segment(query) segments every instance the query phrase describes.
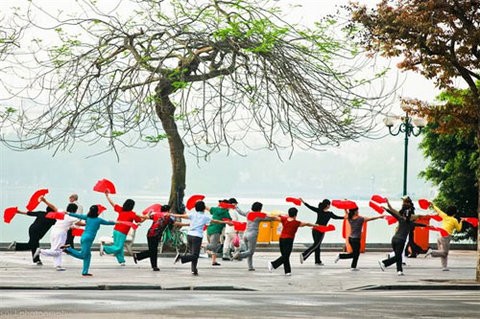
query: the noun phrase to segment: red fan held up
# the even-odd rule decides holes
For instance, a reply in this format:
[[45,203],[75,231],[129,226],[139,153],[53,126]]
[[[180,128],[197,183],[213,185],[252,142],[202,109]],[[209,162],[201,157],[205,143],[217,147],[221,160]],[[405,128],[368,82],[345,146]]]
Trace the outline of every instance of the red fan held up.
[[378,213],[380,214],[384,213],[384,208],[371,201],[369,202],[369,206],[373,209]]
[[4,222],[6,223],[10,223],[13,218],[16,214],[18,210],[18,208],[16,207],[9,207],[4,210]]
[[110,181],[106,179],[102,179],[97,182],[93,188],[93,190],[99,192],[104,193],[107,191],[111,194],[116,194],[116,190],[114,184]]
[[431,202],[426,199],[420,199],[419,198],[418,203],[420,207],[421,208],[425,210],[429,208],[431,204]]
[[146,215],[151,212],[156,213],[160,213],[162,208],[162,205],[157,203],[158,204],[154,204],[146,208],[142,213],[144,215]]
[[354,209],[358,208],[357,204],[353,201],[347,200],[334,200],[331,202],[332,206],[333,206],[339,209]]
[[187,200],[186,207],[187,210],[192,210],[195,206],[196,202],[203,200],[205,197],[204,195],[196,194],[197,195],[193,195]]
[[375,202],[380,204],[387,203],[387,199],[386,198],[379,195],[372,195],[371,200]]
[[302,203],[300,199],[299,198],[291,197],[286,197],[285,201],[290,202],[297,206],[301,206]]
[[44,196],[45,195],[49,192],[48,189],[39,189],[32,195],[26,207],[27,211],[32,211],[38,206],[40,197]]

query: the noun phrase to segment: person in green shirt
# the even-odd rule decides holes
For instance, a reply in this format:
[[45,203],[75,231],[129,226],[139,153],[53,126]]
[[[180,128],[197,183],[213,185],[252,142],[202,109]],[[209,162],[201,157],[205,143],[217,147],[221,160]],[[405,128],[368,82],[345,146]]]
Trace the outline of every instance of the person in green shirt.
[[[207,253],[211,254],[212,260],[212,266],[220,266],[220,263],[217,262],[217,254],[220,247],[220,240],[222,232],[226,224],[221,224],[211,223],[207,229],[207,235],[209,240],[209,244],[207,246]],[[220,207],[222,203],[229,204],[228,200],[219,200],[219,207],[213,207],[209,209],[212,216],[212,219],[217,220],[221,220],[225,218],[231,220],[231,217],[228,211],[228,208],[224,208]]]

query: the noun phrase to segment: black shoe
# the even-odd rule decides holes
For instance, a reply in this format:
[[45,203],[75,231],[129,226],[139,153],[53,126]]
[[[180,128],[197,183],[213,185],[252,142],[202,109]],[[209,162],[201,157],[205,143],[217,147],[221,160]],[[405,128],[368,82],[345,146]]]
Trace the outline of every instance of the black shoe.
[[417,258],[417,254],[411,254],[406,258]]
[[198,276],[198,271],[193,271],[192,274],[194,276]]
[[231,258],[223,257],[222,260],[225,261],[231,261]]
[[137,259],[136,253],[133,253],[132,256],[135,264],[137,264],[138,260]]
[[159,271],[161,270],[157,267],[153,267],[152,270],[155,271]]
[[213,263],[212,262],[212,266],[221,266],[221,264],[217,262]]

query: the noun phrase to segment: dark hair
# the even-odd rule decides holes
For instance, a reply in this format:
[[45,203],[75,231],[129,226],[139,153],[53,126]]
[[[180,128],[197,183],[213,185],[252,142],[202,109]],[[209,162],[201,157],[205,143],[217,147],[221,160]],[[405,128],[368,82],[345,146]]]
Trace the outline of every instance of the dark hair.
[[135,203],[135,201],[131,199],[127,199],[124,203],[122,207],[122,210],[125,211],[132,211],[134,207]]
[[456,206],[449,206],[446,210],[446,214],[449,216],[453,216],[457,214],[457,210]]
[[259,202],[254,202],[252,205],[251,210],[255,212],[260,212],[262,210],[263,206],[263,204]]
[[351,220],[354,216],[357,211],[358,213],[358,206],[357,208],[349,209],[348,212],[348,219]]
[[66,211],[69,212],[73,212],[73,213],[77,212],[78,208],[78,205],[74,204],[75,203],[71,203],[67,205]]
[[298,210],[298,209],[294,207],[290,207],[292,208],[289,208],[288,213],[289,217],[293,217],[297,216]]
[[230,204],[238,204],[238,202],[235,198],[231,198],[228,200]]
[[322,211],[328,206],[331,204],[330,200],[326,199],[323,200],[323,201],[318,204],[318,208]]
[[206,207],[205,203],[202,201],[197,201],[195,204],[195,210],[199,212],[204,211]]
[[167,212],[171,209],[170,205],[162,205],[161,208],[161,212]]
[[94,218],[98,217],[98,206],[96,205],[92,205],[90,208],[88,214],[87,212],[87,217]]
[[54,208],[53,210],[50,206],[47,206],[46,209],[47,214],[49,212],[54,212]]

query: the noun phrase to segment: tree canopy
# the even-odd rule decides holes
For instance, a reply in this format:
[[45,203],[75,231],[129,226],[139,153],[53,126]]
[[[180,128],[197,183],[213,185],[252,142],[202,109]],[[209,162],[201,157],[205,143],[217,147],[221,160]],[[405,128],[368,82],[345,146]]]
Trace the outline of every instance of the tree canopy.
[[[77,2],[82,12],[76,13],[43,9],[41,1],[30,1],[25,14],[17,16],[31,29],[30,60],[23,56],[16,56],[17,74],[28,83],[18,91],[10,90],[15,97],[35,100],[20,107],[2,110],[3,133],[0,139],[10,147],[21,150],[45,147],[61,150],[71,150],[77,141],[92,143],[107,139],[109,149],[117,151],[117,146],[136,147],[153,145],[166,140],[169,146],[173,170],[170,203],[175,207],[184,196],[186,168],[184,154],[185,144],[196,156],[207,158],[211,153],[224,149],[244,154],[248,148],[266,147],[273,150],[302,148],[315,149],[364,136],[375,128],[375,116],[382,113],[388,93],[372,90],[373,81],[381,80],[384,69],[369,76],[362,70],[365,60],[358,58],[360,53],[351,43],[348,33],[340,33],[338,22],[329,17],[306,28],[286,22],[282,12],[271,1],[251,0],[167,1],[139,0],[110,2],[81,0]],[[263,137],[264,143],[259,143],[258,135]]]

